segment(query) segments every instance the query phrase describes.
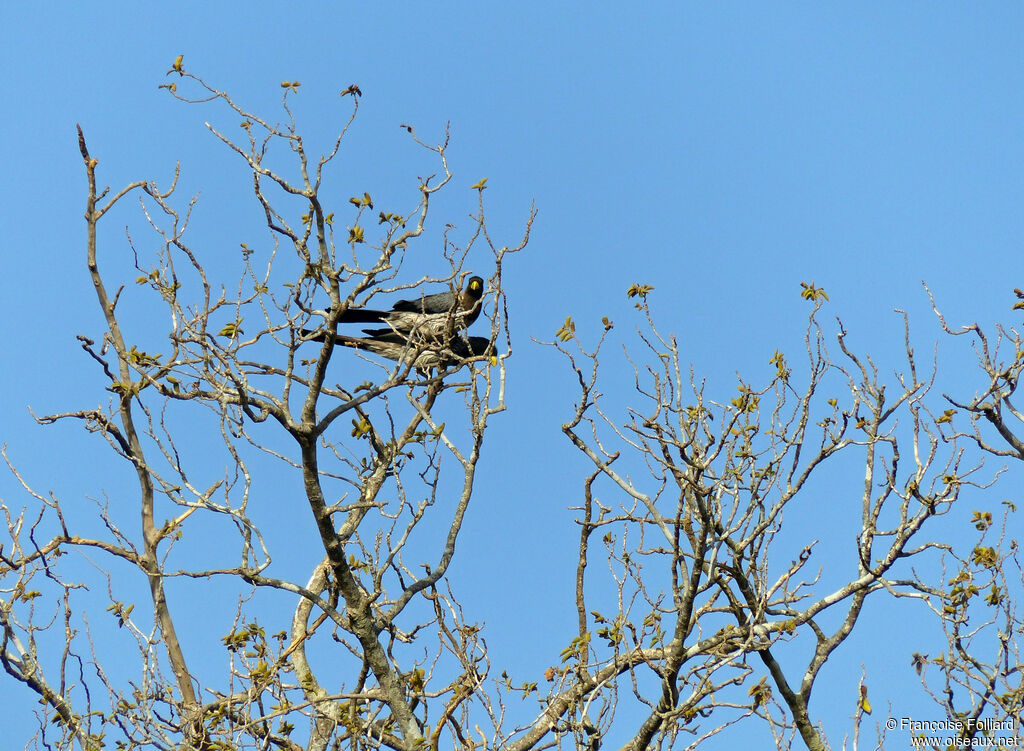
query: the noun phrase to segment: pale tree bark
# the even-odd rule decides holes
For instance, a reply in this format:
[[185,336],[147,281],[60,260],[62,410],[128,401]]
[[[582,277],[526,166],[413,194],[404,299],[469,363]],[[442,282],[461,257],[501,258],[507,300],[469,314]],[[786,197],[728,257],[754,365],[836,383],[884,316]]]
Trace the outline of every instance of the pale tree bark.
[[[165,191],[148,181],[133,181],[112,196],[97,187],[97,162],[78,133],[87,179],[85,261],[106,324],[102,340],[81,336],[83,349],[106,377],[112,398],[109,406],[50,415],[40,421],[80,420],[132,466],[138,481],[136,530],[120,507],[98,509],[104,536],[78,534],[65,523],[64,502],[26,489],[39,504],[35,521],[3,504],[10,540],[3,548],[2,663],[8,675],[42,696],[41,741],[97,749],[113,742],[132,748],[236,748],[437,747],[447,735],[464,733],[458,722],[487,674],[482,641],[457,637],[460,628],[431,628],[462,617],[452,594],[438,591],[452,559],[473,490],[489,419],[505,409],[505,367],[510,354],[502,264],[528,241],[533,212],[516,247],[495,245],[486,229],[483,182],[476,187],[477,201],[468,234],[445,229],[434,276],[408,280],[401,272],[405,253],[430,228],[431,197],[451,183],[446,138],[432,146],[406,127],[414,143],[434,156],[440,174],[418,182],[412,209],[376,212],[369,193],[329,210],[319,189],[358,109],[358,86],[341,93],[353,107],[328,153],[311,160],[288,107],[300,84],[284,86],[285,125],[273,125],[175,64],[171,95],[192,104],[217,103],[242,120],[244,140],[238,144],[217,126],[207,126],[248,168],[268,239],[260,250],[241,243],[244,272],[234,285],[216,281],[187,236],[195,198],[183,210],[174,204],[176,181]],[[329,364],[342,360],[333,336],[348,308],[464,286],[471,263],[491,268],[477,328],[491,342],[492,352],[417,371],[401,347],[373,382],[329,385]],[[109,573],[110,613],[135,637],[144,681],[133,684],[89,657],[92,632],[74,605],[79,587],[64,561],[84,550],[102,552],[144,575],[151,595],[147,606],[117,599],[118,577]],[[102,272],[98,226],[125,197],[140,192],[144,218],[162,242],[156,257],[145,261],[129,236],[140,288],[171,313],[165,344],[129,341],[124,332],[126,286]],[[324,557],[306,580],[292,581],[272,575],[273,552],[251,509],[256,456],[292,467],[298,480],[284,501],[306,500],[312,534]],[[182,618],[197,618],[196,600],[171,597],[169,581],[234,580],[239,599],[235,622],[221,625],[231,671],[218,675],[205,657],[189,656],[177,633]],[[227,460],[224,476],[200,483],[192,435],[176,434],[172,422],[181,409],[200,416],[191,429],[209,428]],[[218,547],[236,547],[238,564],[226,566],[176,554],[179,541],[223,519],[236,531]],[[54,625],[34,613],[32,584],[57,583],[66,617],[63,651],[52,652]],[[269,637],[260,624],[282,593],[293,599],[289,630]],[[418,532],[427,516],[447,515],[447,535],[425,548]],[[291,176],[274,164],[281,145],[294,161]],[[436,728],[426,722],[426,697],[443,710]],[[89,666],[78,683],[69,682],[66,665]],[[341,678],[323,667],[340,659],[352,669]],[[327,330],[327,342],[311,346],[306,330]],[[39,537],[55,523],[60,530],[43,544]],[[202,94],[188,97],[178,87],[190,84]],[[343,210],[349,227],[335,235]],[[343,356],[375,361],[354,349]],[[339,654],[325,661],[327,644]],[[47,726],[55,714],[58,734]]]
[[[814,306],[806,334],[804,367],[797,369],[779,352],[771,360],[775,375],[756,388],[741,379],[734,397],[715,402],[681,359],[678,341],[659,332],[646,303],[654,287],[634,284],[628,295],[639,300],[638,351],[626,352],[636,391],[621,418],[606,410],[600,374],[614,368],[603,345],[616,328],[608,318],[595,348],[585,348],[570,318],[553,344],[566,356],[580,388],[575,414],[562,428],[570,441],[596,468],[584,481],[577,591],[578,633],[554,677],[560,718],[580,746],[623,735],[621,724],[628,694],[641,715],[622,749],[697,747],[746,718],[760,717],[776,747],[834,748],[815,716],[811,698],[822,669],[859,625],[866,600],[879,597],[913,598],[940,615],[949,602],[935,556],[951,554],[952,543],[929,533],[930,521],[957,508],[963,488],[989,488],[999,472],[984,474],[982,457],[970,454],[966,435],[943,432],[945,419],[929,405],[937,371],[921,372],[905,314],[905,363],[894,379],[884,379],[871,359],[851,351],[841,324],[836,337],[840,359],[831,356],[818,314],[828,297],[813,285],[804,285],[803,296]],[[801,552],[784,567],[779,538],[823,474],[833,471],[839,456],[855,456],[862,462],[861,486],[832,484],[826,504],[860,498],[861,524],[845,540],[821,541],[809,529]],[[810,568],[821,543],[848,549],[856,574],[839,586],[824,586]],[[607,562],[618,594],[607,610],[592,603],[602,590],[589,546],[597,531],[603,531]],[[851,678],[852,735],[856,740],[867,709],[867,679]],[[804,659],[780,658],[776,644],[781,640],[803,646]],[[623,499],[608,505],[597,500],[598,492]]]
[[[575,580],[575,629],[543,675],[512,678],[516,666],[493,666],[482,628],[447,578],[474,494],[490,420],[504,410],[511,344],[503,265],[528,243],[534,211],[512,247],[494,241],[485,219],[485,179],[471,186],[476,198],[468,229],[445,225],[436,218],[435,195],[457,185],[447,161],[448,130],[436,145],[405,125],[406,135],[434,161],[434,176],[417,180],[405,207],[377,206],[367,191],[343,200],[320,189],[345,147],[362,92],[356,85],[342,91],[339,136],[313,158],[289,107],[301,84],[282,83],[282,123],[257,115],[185,69],[178,59],[164,88],[183,103],[220,108],[208,128],[248,174],[263,225],[239,242],[239,274],[226,276],[223,251],[192,240],[190,224],[197,199],[179,202],[175,188],[137,180],[115,193],[97,187],[97,161],[78,132],[88,185],[84,258],[102,314],[103,333],[78,339],[104,382],[108,403],[40,417],[41,422],[78,421],[132,469],[133,491],[88,507],[40,491],[8,461],[29,500],[24,508],[1,501],[7,534],[0,543],[0,662],[8,679],[40,698],[38,745],[56,748],[305,749],[652,749],[718,747],[738,725],[755,726],[775,748],[857,748],[868,727],[870,670],[849,678],[851,726],[842,741],[826,736],[814,699],[824,669],[864,622],[867,601],[905,597],[939,620],[948,643],[912,658],[925,691],[974,738],[981,719],[1020,717],[1021,574],[1009,503],[1001,517],[979,508],[971,516],[969,549],[935,532],[937,519],[962,509],[964,492],[991,488],[1003,470],[984,466],[984,458],[1024,459],[1013,395],[1024,363],[1020,336],[1000,331],[1015,353],[1003,361],[977,325],[949,333],[973,336],[987,387],[972,399],[936,399],[941,370],[916,356],[905,315],[904,358],[894,376],[848,344],[847,331],[820,323],[825,291],[803,284],[810,311],[799,358],[774,354],[763,373],[725,392],[698,379],[677,338],[661,332],[647,303],[653,287],[636,284],[626,292],[641,314],[620,361],[607,345],[621,332],[607,317],[593,347],[570,317],[554,341],[580,391],[562,427],[566,444],[592,465],[582,478],[576,546]],[[471,330],[494,345],[488,353],[417,368],[424,344],[413,337],[388,360],[345,345],[347,312],[462,288],[474,271],[487,277],[481,317]],[[138,196],[141,216],[159,247],[146,255],[130,231],[121,249],[99,230]],[[303,510],[303,538],[281,545],[266,520],[272,504]],[[220,662],[190,647],[183,626],[199,618],[223,637]],[[838,507],[857,511],[841,539],[822,538],[809,519]],[[225,621],[203,607],[210,586],[229,592],[235,613]],[[157,306],[168,329],[141,337],[132,316]],[[436,259],[436,274],[410,277],[404,259],[413,249]],[[107,270],[126,257],[135,270],[126,280]],[[883,733],[874,745],[903,747],[907,740]],[[633,391],[625,394],[615,373],[623,363]],[[145,581],[145,603],[123,594]],[[457,330],[455,309],[437,330]],[[103,661],[115,644],[121,659]]]

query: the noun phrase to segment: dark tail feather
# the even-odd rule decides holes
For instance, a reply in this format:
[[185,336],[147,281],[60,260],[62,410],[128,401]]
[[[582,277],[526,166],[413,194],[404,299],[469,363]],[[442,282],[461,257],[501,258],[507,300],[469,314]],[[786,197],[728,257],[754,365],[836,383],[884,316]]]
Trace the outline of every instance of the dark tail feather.
[[325,331],[316,331],[304,328],[300,330],[303,337],[311,337],[311,341],[325,342],[327,338],[327,335]]
[[312,337],[312,340],[324,342],[326,338],[326,333],[303,328],[300,332],[303,337]]
[[377,323],[383,321],[388,316],[389,312],[377,310],[360,308],[356,309],[349,309],[339,320],[339,322],[348,323]]

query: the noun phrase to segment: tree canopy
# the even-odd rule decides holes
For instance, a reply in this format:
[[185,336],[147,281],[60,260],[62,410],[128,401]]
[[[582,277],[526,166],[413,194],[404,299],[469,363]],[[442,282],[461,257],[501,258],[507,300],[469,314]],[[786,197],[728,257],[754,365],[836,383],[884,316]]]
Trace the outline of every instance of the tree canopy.
[[[180,199],[177,170],[167,186],[145,178],[107,189],[83,128],[77,132],[87,189],[82,257],[102,316],[102,332],[78,336],[83,358],[104,383],[103,403],[38,417],[43,423],[74,422],[103,442],[135,481],[131,494],[84,502],[49,494],[11,465],[29,500],[3,500],[6,529],[0,550],[0,659],[9,683],[40,698],[38,744],[61,748],[496,748],[692,748],[749,733],[779,747],[822,749],[866,742],[903,747],[908,733],[870,719],[887,691],[863,669],[825,674],[864,626],[863,609],[908,601],[932,633],[906,661],[954,738],[1021,737],[1022,574],[1014,531],[1016,503],[996,493],[1024,453],[1023,417],[1012,402],[1024,362],[1024,344],[1016,328],[951,327],[933,303],[944,336],[970,339],[978,365],[975,393],[948,393],[936,357],[918,354],[905,313],[902,362],[882,364],[854,346],[821,287],[806,280],[799,289],[809,311],[799,353],[776,351],[761,371],[727,386],[706,383],[652,307],[658,284],[624,282],[618,309],[633,322],[578,323],[571,315],[550,338],[552,376],[576,385],[575,402],[564,405],[565,471],[580,471],[578,497],[551,499],[576,515],[564,538],[576,550],[573,578],[575,627],[540,676],[494,661],[485,626],[448,578],[469,510],[487,502],[476,490],[487,434],[506,409],[519,345],[505,273],[532,239],[532,207],[514,239],[495,237],[486,219],[487,178],[458,183],[449,164],[447,130],[437,144],[406,124],[409,140],[432,158],[434,172],[417,180],[407,206],[383,206],[366,190],[340,198],[323,187],[340,162],[363,92],[357,84],[340,89],[340,129],[321,154],[304,140],[290,104],[302,83],[281,82],[281,114],[263,117],[191,72],[179,56],[163,88],[185,105],[220,108],[209,130],[249,178],[261,232],[229,249],[193,238],[189,222],[198,198]],[[850,721],[839,738],[827,734],[811,696],[836,675],[848,685]],[[135,196],[150,236],[113,239],[105,224]],[[522,639],[543,630],[551,603],[508,603],[508,617],[523,621]],[[461,186],[470,219],[437,215],[436,201]],[[303,539],[282,540],[273,527],[280,516],[302,517]],[[183,632],[217,633],[217,658]],[[413,254],[429,257],[432,273],[410,273]],[[341,328],[365,320],[382,321],[375,334]],[[623,367],[633,388],[602,384]],[[626,357],[609,353],[614,338]]]

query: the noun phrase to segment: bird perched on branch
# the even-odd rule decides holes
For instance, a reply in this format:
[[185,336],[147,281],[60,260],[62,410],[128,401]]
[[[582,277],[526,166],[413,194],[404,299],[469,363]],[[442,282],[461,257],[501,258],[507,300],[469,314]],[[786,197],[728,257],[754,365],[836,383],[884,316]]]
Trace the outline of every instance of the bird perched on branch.
[[362,330],[370,336],[375,337],[395,333],[408,336],[414,333],[428,339],[454,338],[454,333],[469,326],[479,317],[482,305],[481,300],[484,289],[484,280],[478,276],[472,276],[465,289],[457,292],[450,291],[422,296],[417,299],[396,301],[391,310],[378,310],[363,308],[348,309],[339,319],[339,323],[385,323],[387,328]]
[[[444,369],[475,357],[489,357],[494,361],[494,346],[488,338],[475,336],[466,338],[456,336],[446,339],[414,337],[409,338],[387,329],[386,331],[370,337],[353,337],[337,334],[334,340],[335,344],[368,351],[394,361],[410,365],[423,373],[432,368]],[[303,329],[302,334],[313,340],[323,342],[327,341],[327,332]]]

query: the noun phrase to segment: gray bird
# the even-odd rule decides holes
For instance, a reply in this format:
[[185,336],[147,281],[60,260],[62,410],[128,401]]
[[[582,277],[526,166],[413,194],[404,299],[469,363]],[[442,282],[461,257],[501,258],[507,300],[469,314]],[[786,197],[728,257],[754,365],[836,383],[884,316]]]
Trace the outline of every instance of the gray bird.
[[[370,337],[352,337],[339,334],[335,336],[335,344],[368,351],[394,361],[408,364],[424,373],[432,368],[445,369],[474,357],[494,356],[494,346],[487,338],[475,336],[466,338],[455,336],[447,340],[415,337],[409,339],[393,331],[386,331]],[[301,334],[315,341],[324,342],[327,338],[326,332],[303,329]]]
[[482,307],[481,300],[484,289],[484,280],[478,276],[472,276],[465,289],[458,292],[449,291],[423,296],[417,299],[396,301],[391,310],[378,310],[363,308],[348,309],[338,321],[342,323],[385,323],[387,328],[362,330],[369,336],[376,337],[394,333],[407,335],[415,333],[429,339],[453,338],[454,333],[469,326],[479,317]]

